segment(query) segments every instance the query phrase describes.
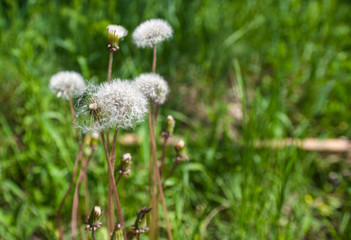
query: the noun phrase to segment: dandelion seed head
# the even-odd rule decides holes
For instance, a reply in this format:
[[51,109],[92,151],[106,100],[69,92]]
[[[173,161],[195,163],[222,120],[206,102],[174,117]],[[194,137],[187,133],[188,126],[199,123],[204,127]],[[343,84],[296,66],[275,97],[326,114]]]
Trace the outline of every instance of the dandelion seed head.
[[150,19],[140,24],[134,31],[132,36],[135,44],[139,47],[143,48],[148,47],[153,47],[154,44],[157,44],[162,42],[172,37],[173,35],[173,30],[171,26],[164,20],[160,19]]
[[89,85],[87,89],[85,98],[79,106],[78,115],[78,122],[84,132],[92,131],[96,131],[100,132],[109,128],[117,126],[121,128],[126,129],[132,128],[143,121],[143,118],[147,111],[147,100],[141,92],[129,81],[123,81],[119,79],[115,79],[109,83],[107,82],[100,85]]
[[84,81],[83,77],[80,74],[73,71],[61,71],[51,77],[50,81],[49,86],[52,92],[58,97],[62,97],[66,99],[68,99],[70,95],[71,97],[75,97],[79,96],[83,94],[86,87]]
[[166,98],[169,92],[168,84],[167,83],[160,75],[153,73],[145,73],[140,75],[136,78],[134,82],[138,89],[150,100],[158,104],[163,104],[166,100]]
[[128,33],[128,31],[123,27],[119,25],[109,25],[107,26],[108,36],[108,40],[111,44],[115,46],[115,47],[119,45],[118,44],[119,40],[126,36]]

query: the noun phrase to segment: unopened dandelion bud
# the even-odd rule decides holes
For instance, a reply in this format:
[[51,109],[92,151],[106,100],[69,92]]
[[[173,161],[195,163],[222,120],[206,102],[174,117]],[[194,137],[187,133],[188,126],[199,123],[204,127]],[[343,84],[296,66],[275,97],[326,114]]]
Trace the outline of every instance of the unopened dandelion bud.
[[91,140],[90,145],[93,150],[96,150],[97,148],[99,137],[99,133],[95,131],[91,134]]
[[174,129],[175,125],[175,119],[170,115],[169,115],[166,120],[166,132],[170,134],[173,134]]
[[124,239],[123,234],[123,232],[122,225],[118,223],[118,225],[117,222],[115,225],[115,229],[112,235],[111,236],[110,240],[122,240]]
[[123,27],[119,25],[109,25],[107,26],[108,36],[108,40],[109,42],[108,49],[112,51],[117,51],[119,48],[118,43],[119,45],[119,40],[120,40],[128,34],[128,31]]
[[144,207],[143,206],[139,212],[137,212],[137,219],[135,223],[136,230],[137,229],[146,229],[147,227],[147,220],[146,216],[152,209],[153,208]]
[[88,223],[85,229],[86,230],[94,230],[94,231],[98,229],[102,226],[102,223],[100,222],[100,218],[102,214],[102,208],[101,210],[100,206],[95,206],[92,210],[92,211],[89,217],[88,218]]
[[128,153],[124,154],[123,154],[121,163],[118,168],[119,173],[120,175],[129,176],[130,172],[131,174],[132,164],[132,156]]
[[184,141],[182,140],[180,140],[175,146],[176,154],[175,161],[179,162],[186,161],[189,159],[186,153],[186,146]]

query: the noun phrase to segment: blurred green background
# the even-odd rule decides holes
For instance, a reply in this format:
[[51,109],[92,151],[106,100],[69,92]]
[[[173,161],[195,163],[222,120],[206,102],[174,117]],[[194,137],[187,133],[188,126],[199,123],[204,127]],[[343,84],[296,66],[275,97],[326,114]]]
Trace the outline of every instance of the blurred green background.
[[[166,185],[165,194],[175,239],[351,239],[351,177],[350,154],[330,154],[304,151],[293,146],[280,149],[255,147],[256,140],[294,138],[350,138],[351,106],[351,3],[346,0],[282,0],[212,1],[208,0],[180,1],[108,1],[90,0],[56,1],[32,0],[28,1],[0,0],[0,7],[0,160],[0,239],[57,239],[56,211],[69,182],[77,149],[68,102],[55,97],[48,88],[50,76],[61,70],[73,70],[81,73],[87,79],[97,82],[105,81],[108,61],[106,26],[110,23],[124,25],[130,33],[120,44],[121,49],[115,56],[112,76],[130,80],[142,72],[151,72],[152,49],[137,49],[131,38],[132,32],[142,21],[152,18],[164,18],[174,27],[174,38],[159,47],[157,71],[169,81],[171,92],[168,101],[161,110],[159,129],[163,127],[165,115],[171,114],[177,119],[176,134],[185,139],[191,161],[180,166]],[[120,196],[127,225],[133,224],[136,211],[148,204],[148,147],[147,124],[143,123],[136,131],[142,142],[140,146],[121,146],[119,154],[130,150],[134,157],[133,176],[120,182]],[[107,192],[107,170],[101,144],[88,171],[91,208],[95,203],[105,207]],[[70,239],[71,194],[64,205],[63,218],[67,239]],[[175,153],[170,146],[167,161],[170,167]],[[97,234],[97,239],[105,239],[106,231],[102,229]],[[166,239],[165,229],[161,229],[160,239]]]

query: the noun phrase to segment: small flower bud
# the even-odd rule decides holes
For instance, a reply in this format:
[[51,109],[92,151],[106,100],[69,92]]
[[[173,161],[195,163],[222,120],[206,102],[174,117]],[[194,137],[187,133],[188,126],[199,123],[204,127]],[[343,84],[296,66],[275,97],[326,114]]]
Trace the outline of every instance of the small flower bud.
[[93,150],[94,152],[97,148],[99,137],[99,133],[95,131],[90,135],[85,135],[84,140],[83,152],[85,156],[90,156],[92,152]]
[[99,133],[95,131],[91,134],[91,141],[90,145],[93,150],[96,150],[97,148],[99,137]]
[[169,115],[166,120],[166,132],[170,134],[170,135],[173,134],[174,129],[175,125],[175,119],[170,115]]
[[139,212],[137,212],[137,218],[134,225],[128,230],[127,238],[130,239],[131,239],[137,235],[140,234],[147,232],[149,229],[147,226],[147,220],[146,216],[152,209],[153,208],[144,207],[143,206]]
[[146,230],[147,228],[147,220],[146,216],[152,209],[153,208],[144,207],[143,206],[139,212],[137,212],[137,219],[135,223],[135,229],[140,230]]
[[178,162],[186,161],[190,159],[188,157],[185,150],[187,148],[185,148],[186,146],[184,141],[182,140],[181,140],[175,145],[176,155],[176,156],[174,160]]
[[89,217],[88,218],[88,223],[85,229],[86,230],[94,230],[94,231],[98,229],[102,226],[102,223],[99,221],[102,214],[102,210],[101,210],[100,206],[95,206],[92,211]]
[[118,225],[117,222],[115,225],[115,229],[112,235],[111,236],[110,240],[122,240],[124,239],[123,234],[123,232],[122,225],[118,223]]
[[121,175],[129,176],[130,172],[131,174],[132,162],[132,155],[131,157],[130,153],[125,153],[127,154],[123,154],[121,163],[118,168],[120,176]]

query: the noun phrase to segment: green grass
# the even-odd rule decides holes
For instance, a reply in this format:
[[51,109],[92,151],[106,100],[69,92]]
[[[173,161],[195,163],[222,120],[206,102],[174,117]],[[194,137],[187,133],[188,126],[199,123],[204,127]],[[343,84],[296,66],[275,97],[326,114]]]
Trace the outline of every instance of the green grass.
[[[116,56],[112,76],[131,79],[140,73],[150,71],[152,51],[147,49],[136,49],[131,40],[132,31],[139,23],[149,18],[165,18],[174,28],[174,38],[159,48],[157,71],[169,81],[171,92],[168,101],[162,109],[160,119],[171,113],[177,119],[176,134],[186,139],[190,162],[181,166],[167,183],[165,193],[175,239],[350,239],[351,173],[347,155],[306,152],[293,147],[283,149],[257,148],[253,146],[257,139],[281,139],[287,137],[350,138],[351,104],[349,94],[351,87],[351,6],[348,1],[336,0],[305,1],[299,0],[197,1],[41,1],[18,1],[2,0],[0,4],[0,110],[0,239],[56,239],[58,235],[56,224],[56,211],[69,181],[77,148],[74,140],[68,103],[52,95],[48,88],[50,76],[60,70],[74,70],[82,73],[85,78],[98,82],[105,81],[108,60],[106,27],[109,23],[123,24],[130,32],[121,45],[121,49]],[[148,145],[147,124],[142,124],[136,131],[143,141],[140,147],[121,146],[120,153],[132,151],[135,161],[132,177],[120,183],[120,198],[127,224],[133,224],[137,210],[148,203]],[[91,204],[106,205],[107,187],[106,166],[101,145],[88,172]],[[63,216],[68,240],[72,193],[65,205]],[[237,119],[231,114],[234,103],[242,105],[243,119]],[[330,172],[337,173],[339,185],[334,189],[328,178]],[[102,230],[96,234],[101,240],[106,233]],[[174,153],[170,147],[168,159],[170,163]],[[160,238],[167,239],[164,229]]]

